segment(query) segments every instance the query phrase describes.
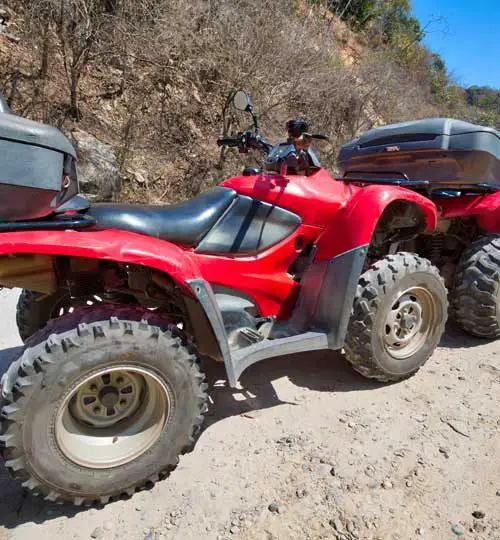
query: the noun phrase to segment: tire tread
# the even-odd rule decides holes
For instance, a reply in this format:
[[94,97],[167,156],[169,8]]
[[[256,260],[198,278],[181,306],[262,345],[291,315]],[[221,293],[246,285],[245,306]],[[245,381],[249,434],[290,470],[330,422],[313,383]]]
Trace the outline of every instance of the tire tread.
[[500,338],[500,313],[497,306],[500,302],[500,235],[490,234],[475,241],[463,254],[458,265],[455,280],[455,284],[452,291],[451,314],[456,323],[466,332],[476,337],[491,339]]
[[[75,505],[92,505],[97,499],[63,493],[44,483],[27,469],[20,427],[24,416],[21,399],[28,396],[35,381],[39,382],[57,361],[54,352],[61,348],[64,354],[69,354],[74,347],[104,339],[117,339],[117,331],[123,335],[134,336],[135,340],[162,339],[162,347],[175,348],[174,361],[187,365],[196,400],[196,411],[191,432],[183,444],[181,455],[192,449],[203,422],[208,397],[204,375],[201,371],[193,345],[181,336],[178,328],[152,312],[138,307],[120,307],[109,305],[79,309],[68,315],[52,320],[43,328],[29,338],[20,357],[12,363],[1,378],[0,439],[0,450],[5,460],[6,467],[13,478],[21,482],[24,488],[37,496],[41,496],[47,500],[61,502],[71,501]],[[172,463],[165,465],[142,484],[100,497],[97,502],[104,503],[123,497],[127,497],[166,476],[177,466],[178,458]],[[111,329],[107,334],[106,325]],[[62,340],[59,334],[65,334]]]
[[[375,324],[375,317],[382,298],[388,291],[405,274],[417,272],[423,272],[430,273],[439,279],[444,286],[444,282],[439,273],[438,269],[428,260],[412,253],[400,252],[393,255],[389,255],[373,264],[361,277],[358,284],[351,317],[348,328],[344,349],[346,358],[357,372],[368,378],[383,382],[390,382],[411,377],[420,369],[421,365],[403,376],[390,374],[379,366],[372,352],[371,341],[372,332]],[[442,322],[443,330],[446,321]]]

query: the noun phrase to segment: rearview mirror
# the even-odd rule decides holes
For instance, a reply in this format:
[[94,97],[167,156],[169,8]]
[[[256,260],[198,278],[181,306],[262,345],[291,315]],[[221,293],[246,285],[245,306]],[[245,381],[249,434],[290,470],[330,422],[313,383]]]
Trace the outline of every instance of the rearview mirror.
[[249,111],[247,112],[252,112],[252,108],[253,108],[250,96],[246,92],[239,90],[233,94],[231,101],[233,106],[238,110],[244,112]]

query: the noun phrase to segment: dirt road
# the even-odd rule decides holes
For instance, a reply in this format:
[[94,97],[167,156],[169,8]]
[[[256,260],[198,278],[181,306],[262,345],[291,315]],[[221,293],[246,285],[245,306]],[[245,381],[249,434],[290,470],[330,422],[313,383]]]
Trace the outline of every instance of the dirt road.
[[[18,540],[89,539],[185,540],[212,539],[276,540],[333,538],[350,539],[500,539],[500,344],[472,340],[450,327],[439,351],[416,376],[405,382],[389,385],[372,383],[353,372],[338,353],[308,354],[278,359],[249,368],[242,380],[242,390],[232,392],[225,384],[223,370],[215,366],[209,370],[211,404],[203,432],[193,452],[183,458],[171,476],[148,491],[137,493],[131,500],[79,511],[26,497],[0,468],[0,537]],[[0,292],[0,305],[3,316],[0,331],[0,364],[4,367],[20,343],[14,321],[16,293]]]

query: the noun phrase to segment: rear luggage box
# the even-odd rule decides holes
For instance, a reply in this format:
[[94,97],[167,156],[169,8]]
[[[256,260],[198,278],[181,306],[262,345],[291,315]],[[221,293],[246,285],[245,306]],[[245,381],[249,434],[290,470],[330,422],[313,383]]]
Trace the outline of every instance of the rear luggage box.
[[402,180],[425,181],[444,186],[458,186],[468,184],[487,184],[500,186],[500,131],[453,119],[435,118],[389,125],[370,130],[342,147],[339,157],[339,165],[342,177],[354,179],[358,177],[375,178],[393,178]]
[[78,186],[75,161],[76,157],[74,148],[65,136],[57,129],[10,114],[0,111],[0,222],[29,220],[43,218],[50,214],[59,206],[78,193]]

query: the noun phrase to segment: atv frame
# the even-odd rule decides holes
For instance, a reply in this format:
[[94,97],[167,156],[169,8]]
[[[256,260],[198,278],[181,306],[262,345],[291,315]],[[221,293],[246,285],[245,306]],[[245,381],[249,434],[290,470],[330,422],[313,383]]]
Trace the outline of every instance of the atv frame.
[[[229,257],[223,261],[210,255],[200,255],[168,242],[124,231],[39,230],[3,233],[0,248],[0,281],[6,286],[16,286],[51,293],[64,288],[70,290],[72,296],[104,295],[112,291],[147,304],[155,303],[147,289],[153,285],[164,295],[164,300],[187,318],[178,317],[174,319],[192,329],[191,338],[202,355],[225,361],[229,385],[234,388],[243,371],[256,362],[280,355],[322,349],[338,350],[343,347],[357,284],[364,268],[377,226],[396,204],[404,213],[398,217],[401,232],[391,231],[391,245],[411,234],[435,231],[437,220],[437,207],[425,197],[406,189],[389,186],[366,186],[344,207],[338,211],[314,248],[304,252],[303,246],[311,244],[306,231],[298,231],[261,259]],[[261,316],[268,317],[273,326],[271,339],[263,339],[246,347],[231,350],[223,320],[210,283],[216,275],[218,283],[230,289],[237,289],[258,299]],[[300,278],[302,283],[290,280],[279,267],[270,268],[276,260],[284,260],[288,266],[289,256],[299,255],[306,256],[310,265]],[[126,287],[118,275],[123,267],[127,267],[129,274]],[[357,227],[349,228],[339,237],[338,231],[344,223],[356,223]],[[255,290],[255,275],[259,276],[258,291]],[[289,299],[297,298],[294,306]]]

